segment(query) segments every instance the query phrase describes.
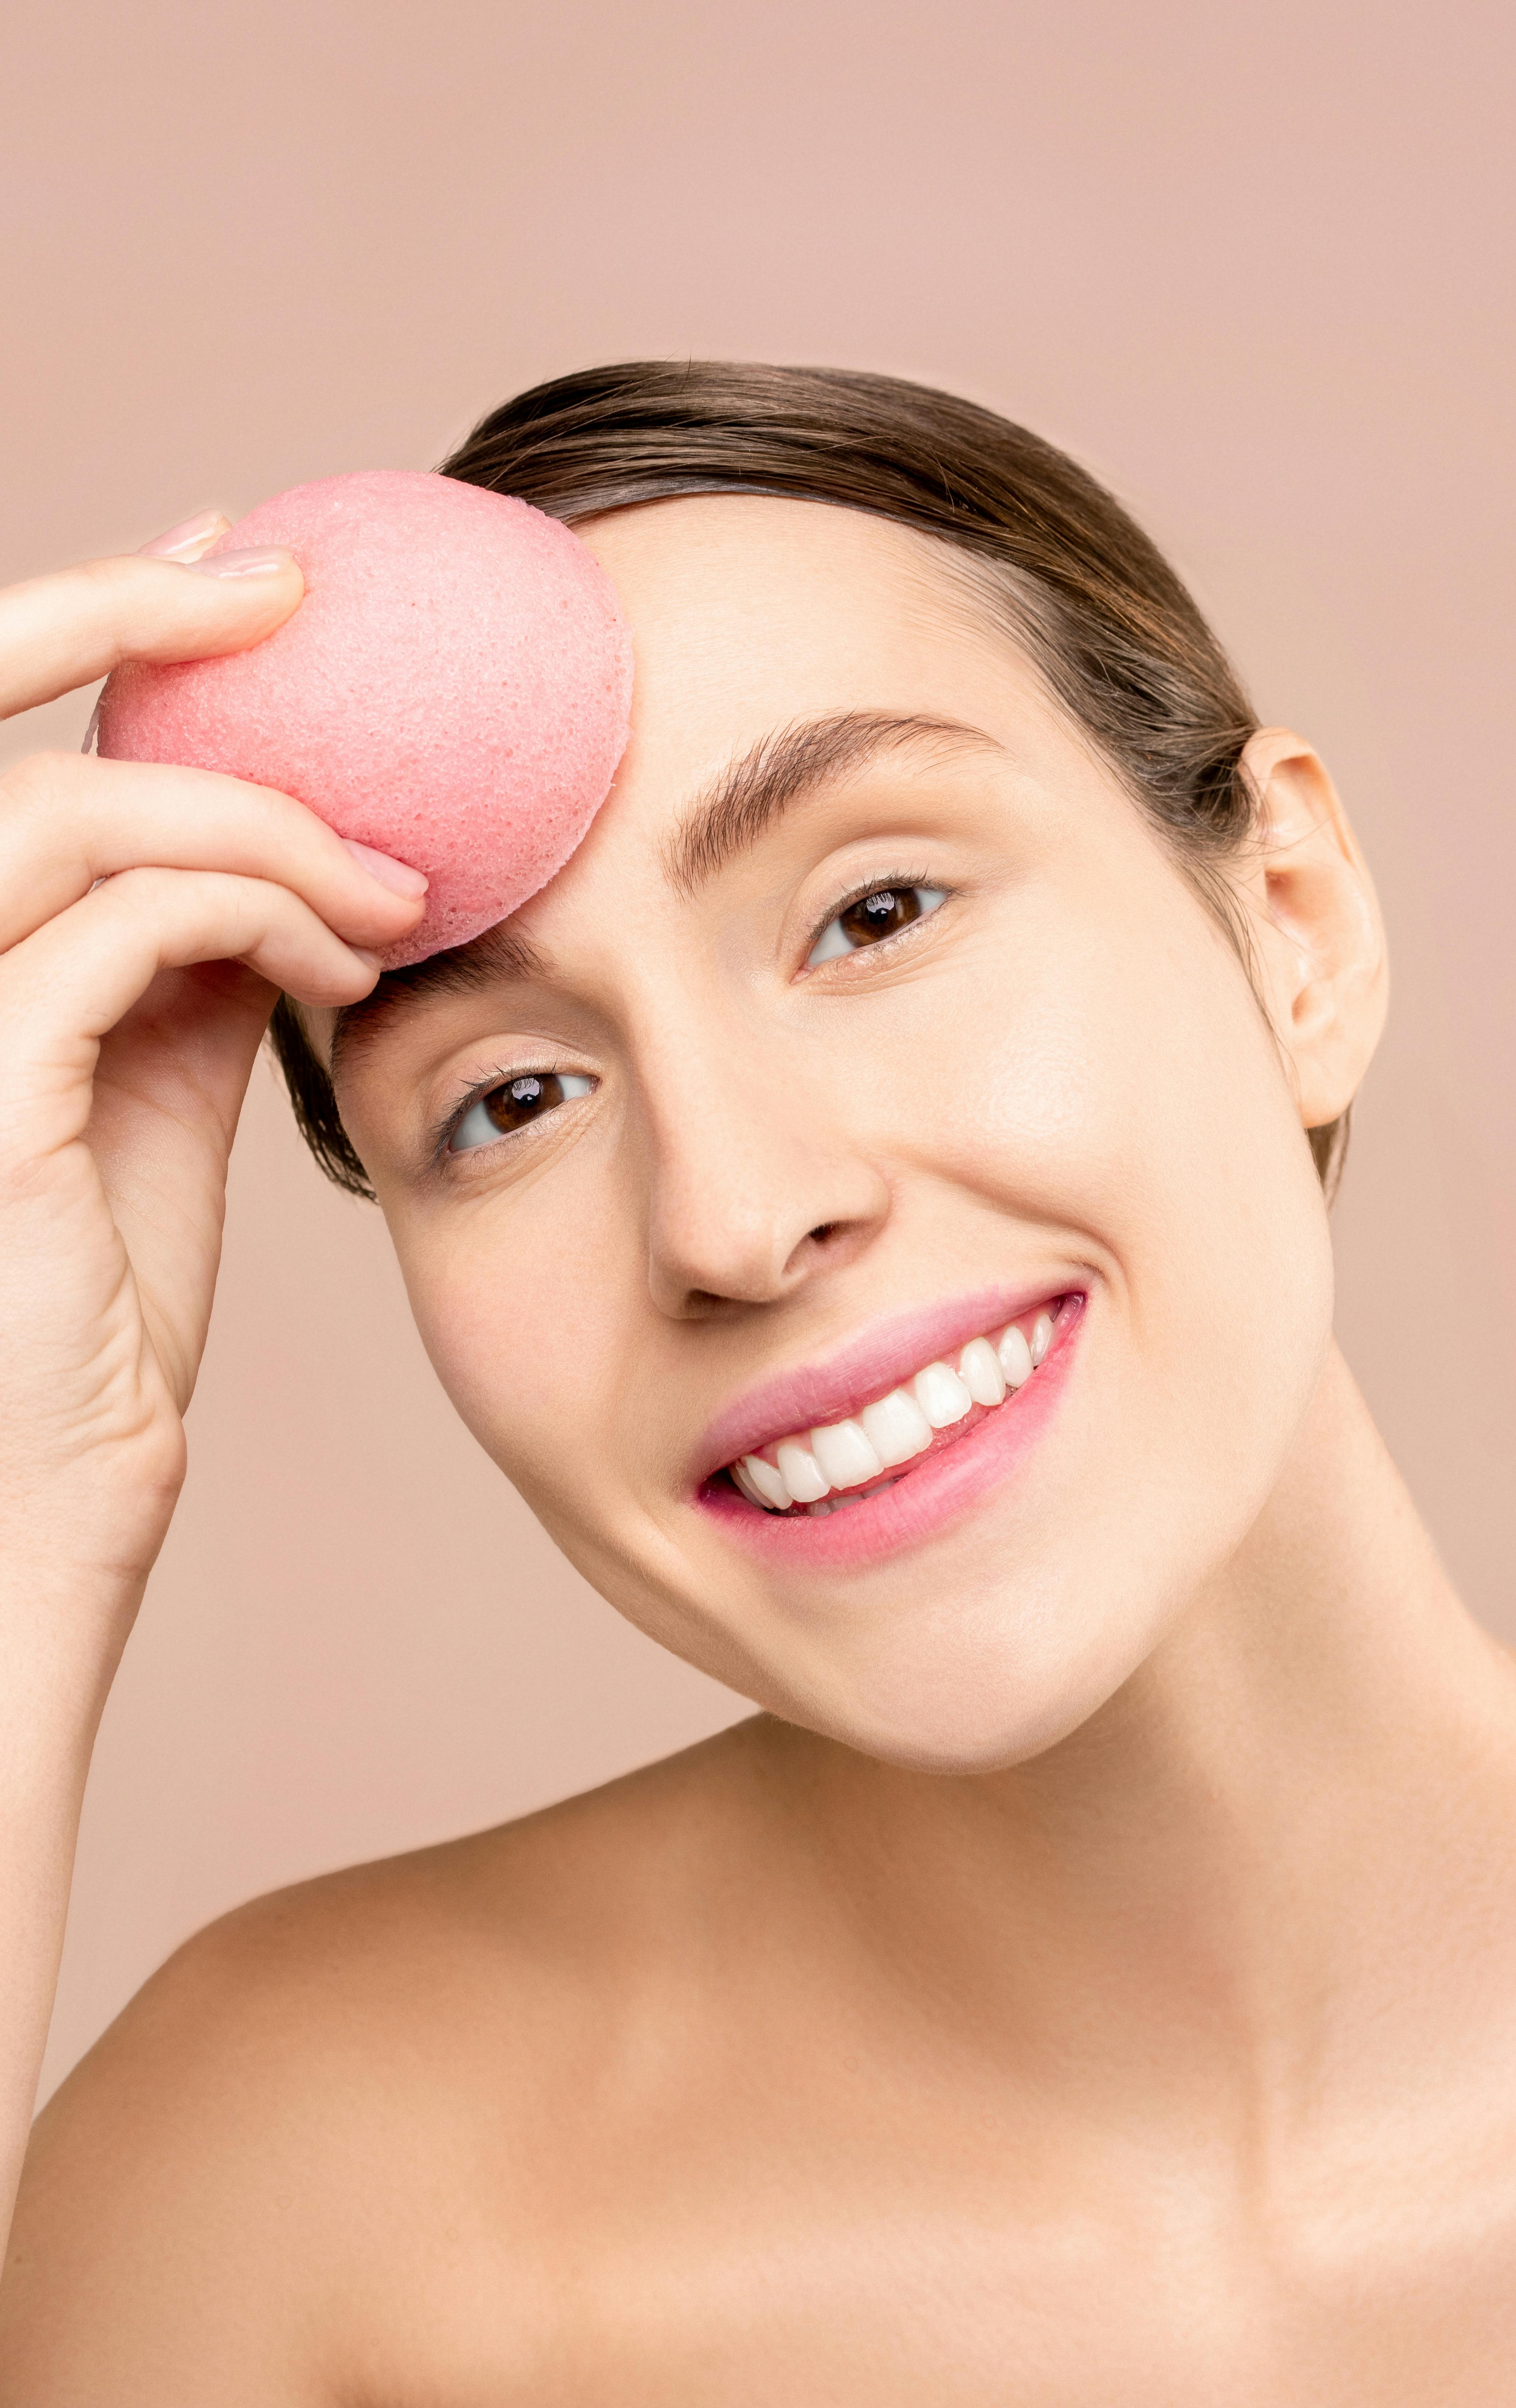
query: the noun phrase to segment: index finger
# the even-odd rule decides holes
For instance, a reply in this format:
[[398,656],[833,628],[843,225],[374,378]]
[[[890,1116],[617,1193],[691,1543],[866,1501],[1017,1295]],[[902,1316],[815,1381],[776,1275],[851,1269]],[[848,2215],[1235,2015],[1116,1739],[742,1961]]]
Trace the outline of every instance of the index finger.
[[273,552],[221,555],[192,566],[139,555],[105,559],[40,577],[0,592],[0,719],[40,704],[104,677],[127,658],[164,663],[215,656],[249,648],[271,633],[294,611],[304,593],[304,580],[292,554]]

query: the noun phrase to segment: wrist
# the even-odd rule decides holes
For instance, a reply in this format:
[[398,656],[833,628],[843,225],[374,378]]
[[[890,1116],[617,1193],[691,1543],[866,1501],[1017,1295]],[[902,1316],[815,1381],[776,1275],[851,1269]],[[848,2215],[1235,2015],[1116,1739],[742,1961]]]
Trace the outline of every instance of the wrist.
[[82,1743],[87,1753],[145,1588],[146,1575],[65,1566],[53,1560],[12,1560],[0,1563],[0,1716],[6,1726],[5,1749],[13,1764]]

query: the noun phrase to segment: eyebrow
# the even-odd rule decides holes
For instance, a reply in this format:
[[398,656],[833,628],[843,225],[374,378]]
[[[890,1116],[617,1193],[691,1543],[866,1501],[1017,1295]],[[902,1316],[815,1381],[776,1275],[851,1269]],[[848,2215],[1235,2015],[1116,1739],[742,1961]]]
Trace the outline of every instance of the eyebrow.
[[419,997],[476,993],[502,981],[546,977],[548,965],[527,939],[503,921],[465,944],[383,974],[368,996],[336,1011],[330,1053],[330,1076],[334,1082],[343,1068],[352,1066],[396,1014]]
[[827,785],[841,782],[886,754],[921,748],[945,755],[957,752],[1000,752],[1003,749],[984,730],[958,722],[917,714],[903,716],[855,711],[798,723],[766,735],[715,778],[689,807],[663,851],[664,870],[677,891],[688,897],[738,854],[751,848],[791,806]]

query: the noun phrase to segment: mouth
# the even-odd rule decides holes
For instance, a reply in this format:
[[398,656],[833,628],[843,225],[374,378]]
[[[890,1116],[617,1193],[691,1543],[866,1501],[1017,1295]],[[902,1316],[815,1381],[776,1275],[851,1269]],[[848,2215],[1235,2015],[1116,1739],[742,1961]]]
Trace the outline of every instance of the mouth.
[[987,1326],[942,1354],[924,1354],[916,1369],[888,1384],[860,1369],[856,1395],[809,1428],[779,1428],[729,1455],[704,1483],[704,1498],[770,1522],[820,1522],[850,1512],[914,1481],[921,1466],[993,1421],[1041,1419],[1026,1408],[1071,1337],[1085,1297],[1060,1292]]

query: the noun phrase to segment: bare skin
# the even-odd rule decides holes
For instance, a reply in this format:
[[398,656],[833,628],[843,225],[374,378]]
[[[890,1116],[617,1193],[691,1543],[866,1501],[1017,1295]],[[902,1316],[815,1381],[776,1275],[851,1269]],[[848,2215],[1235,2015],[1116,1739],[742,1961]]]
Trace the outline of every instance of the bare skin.
[[[349,1030],[336,1055],[342,1110],[378,1188],[432,1357],[463,1414],[570,1554],[631,1617],[771,1710],[715,1742],[518,1826],[261,1902],[200,1937],[148,1986],[38,2123],[0,2296],[0,2391],[41,2408],[616,2402],[1396,2403],[1505,2401],[1516,2367],[1516,1681],[1454,1598],[1330,1337],[1330,1254],[1303,1135],[1352,1096],[1383,1018],[1383,950],[1367,875],[1316,756],[1281,730],[1253,739],[1262,842],[1234,871],[1263,998],[1140,814],[920,538],[806,504],[700,500],[592,526],[638,636],[637,733],[614,799],[577,859],[518,919],[539,959]],[[730,1537],[691,1485],[704,1427],[754,1379],[825,1359],[879,1313],[1014,1280],[1087,1299],[1059,1410],[1015,1475],[902,1547],[817,1574]],[[773,728],[833,712],[917,714],[986,730],[1001,752],[890,749],[812,791],[696,894],[667,873],[670,840],[702,784]],[[276,824],[289,855],[286,952],[241,951],[304,997],[325,1043],[405,906],[343,886],[303,812]],[[100,1541],[18,1619],[39,1695],[101,1695],[147,1564],[106,1581]],[[13,2063],[50,1985],[68,1783],[81,1777],[90,1715],[77,1703],[13,1831],[42,1914]],[[443,1159],[421,1141],[446,1100],[520,1066],[581,1082],[541,1125]],[[853,874],[942,896],[897,945],[809,964]],[[229,1060],[202,1193],[208,1229],[251,1040]],[[247,843],[245,791],[203,780],[195,804],[230,851]]]

